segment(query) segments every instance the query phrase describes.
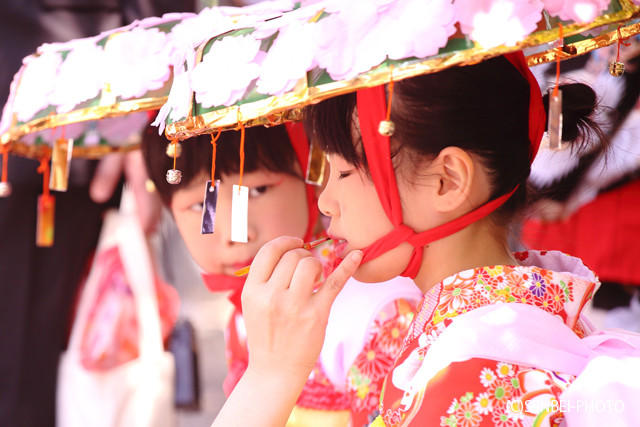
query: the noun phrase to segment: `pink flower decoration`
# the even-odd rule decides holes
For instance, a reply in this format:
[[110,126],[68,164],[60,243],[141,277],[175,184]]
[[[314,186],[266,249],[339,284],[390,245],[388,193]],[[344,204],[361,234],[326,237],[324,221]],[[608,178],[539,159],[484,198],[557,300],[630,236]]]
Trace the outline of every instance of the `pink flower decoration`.
[[315,56],[319,66],[327,71],[334,80],[349,79],[378,65],[388,58],[395,59],[402,59],[410,57],[422,58],[437,54],[440,48],[445,46],[449,36],[455,33],[456,10],[449,0],[361,0],[346,4],[335,1],[328,3],[326,11],[334,14],[317,22],[315,39],[317,44]]
[[213,43],[209,52],[195,68],[191,76],[191,88],[195,93],[197,102],[202,104],[206,108],[223,105],[229,106],[241,99],[250,83],[260,75],[260,63],[264,56],[259,50],[261,42],[249,34],[244,36],[227,37]]
[[18,120],[25,122],[31,119],[35,114],[49,105],[49,96],[54,88],[54,83],[62,58],[60,54],[56,52],[47,52],[37,57],[30,56],[22,60],[26,67],[23,72],[21,81],[18,87],[12,110],[18,115]]
[[[580,23],[590,23],[603,11],[607,9],[609,5],[609,0],[542,0],[546,9],[550,15],[559,17],[560,19],[574,21]],[[639,4],[638,0],[634,0],[634,3]]]
[[169,38],[174,47],[178,49],[184,49],[198,44],[203,41],[209,36],[215,36],[216,30],[224,30],[234,22],[229,16],[222,13],[219,8],[205,8],[197,15],[189,18],[174,26],[169,34]]
[[542,18],[543,3],[539,0],[456,0],[455,5],[458,11],[460,25],[462,32],[469,35],[471,39],[477,42],[484,48],[491,48],[501,45],[513,46],[537,29],[537,24]]
[[57,113],[67,113],[80,103],[98,96],[103,87],[104,51],[102,47],[96,45],[94,40],[86,40],[83,44],[77,44],[62,63],[54,82],[54,89],[50,96],[50,103],[57,106]]
[[171,58],[172,46],[168,41],[167,35],[156,28],[149,29],[135,28],[131,31],[119,34],[107,42],[105,49],[105,82],[110,84],[111,92],[115,95],[126,99],[142,97],[146,92],[161,88],[167,81],[171,74]]
[[335,13],[317,22],[315,40],[318,45],[315,55],[320,68],[325,69],[334,80],[350,79],[360,73],[368,70],[384,61],[386,57],[381,48],[375,49],[375,45],[379,40],[377,33],[370,34],[378,21],[380,13],[384,11],[392,0],[361,0],[346,4],[334,1],[326,10]]
[[255,16],[263,16],[283,13],[292,10],[294,7],[296,2],[292,0],[274,0],[272,1],[263,1],[250,5],[242,7],[232,7],[224,6],[219,8],[223,13],[230,16],[233,15],[243,15],[243,14]]
[[[270,19],[255,26],[255,31],[252,33],[256,39],[263,39],[271,36],[281,29],[293,23],[306,23],[318,13],[323,7],[324,3],[317,5],[313,4],[300,8],[290,12],[281,14],[282,15],[274,19]],[[306,50],[312,47],[311,45],[305,47]],[[245,22],[241,20],[240,22]]]
[[285,92],[292,90],[298,81],[305,76],[306,72],[312,69],[316,64],[312,52],[309,48],[313,43],[313,33],[310,27],[314,24],[304,25],[298,21],[294,21],[281,30],[263,62],[256,88],[258,93],[280,96]]
[[376,27],[382,27],[383,32],[382,40],[385,52],[390,59],[397,60],[412,57],[423,58],[437,54],[440,48],[446,46],[448,38],[456,32],[455,24],[457,16],[456,9],[449,0],[400,0],[393,3],[386,15],[387,19],[381,21]]
[[11,126],[13,118],[14,106],[15,98],[17,90],[18,85],[20,81],[25,68],[24,64],[14,76],[12,82],[10,86],[10,90],[8,99],[3,108],[2,113],[2,117],[0,121],[0,136],[9,130]]

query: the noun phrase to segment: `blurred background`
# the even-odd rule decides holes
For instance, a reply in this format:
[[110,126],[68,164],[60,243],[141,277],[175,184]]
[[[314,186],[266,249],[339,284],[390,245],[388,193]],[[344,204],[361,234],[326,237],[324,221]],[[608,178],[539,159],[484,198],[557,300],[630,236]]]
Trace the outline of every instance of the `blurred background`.
[[[100,162],[95,160],[73,159],[68,192],[57,194],[55,244],[50,248],[37,248],[35,244],[36,198],[42,191],[42,175],[37,173],[38,161],[10,156],[9,179],[13,186],[13,196],[0,199],[0,424],[4,427],[55,426],[55,394],[59,355],[67,343],[74,308],[82,278],[87,276],[105,210],[118,206],[123,181],[122,165],[115,167],[113,161],[105,174],[95,177]],[[137,19],[173,12],[197,12],[207,6],[243,6],[243,2],[227,0],[3,0],[0,16],[0,105],[7,100],[11,82],[26,56],[32,54],[40,45],[96,35],[103,31],[126,25]],[[146,215],[145,228],[152,240],[160,273],[168,283],[176,287],[181,300],[179,323],[186,319],[195,327],[195,344],[199,359],[200,410],[179,410],[179,426],[190,427],[209,426],[225,400],[221,385],[226,373],[223,330],[232,308],[225,295],[209,293],[201,282],[199,271],[189,256],[169,214],[160,210],[160,202],[151,200]],[[115,160],[141,165],[141,158]],[[138,176],[131,179],[144,183],[145,176]],[[145,168],[128,167],[128,171]]]

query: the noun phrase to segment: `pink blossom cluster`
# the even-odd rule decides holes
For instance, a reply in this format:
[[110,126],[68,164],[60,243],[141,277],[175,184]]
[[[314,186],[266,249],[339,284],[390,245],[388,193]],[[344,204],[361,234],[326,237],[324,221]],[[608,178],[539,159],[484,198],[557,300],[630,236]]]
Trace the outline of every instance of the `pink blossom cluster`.
[[[104,88],[108,86],[113,95],[128,99],[140,97],[150,91],[162,88],[171,78],[171,58],[178,49],[177,36],[167,35],[158,29],[149,27],[195,16],[195,14],[168,14],[160,18],[149,18],[90,38],[78,39],[63,43],[45,44],[39,47],[36,54],[25,58],[24,64],[19,73],[20,79],[13,84],[9,102],[4,110],[2,130],[6,131],[9,116],[16,113],[20,121],[29,121],[40,111],[50,106],[56,107],[56,113],[68,113],[85,101],[96,98]],[[96,43],[106,37],[110,37],[104,48]],[[63,61],[62,53],[68,51]]]

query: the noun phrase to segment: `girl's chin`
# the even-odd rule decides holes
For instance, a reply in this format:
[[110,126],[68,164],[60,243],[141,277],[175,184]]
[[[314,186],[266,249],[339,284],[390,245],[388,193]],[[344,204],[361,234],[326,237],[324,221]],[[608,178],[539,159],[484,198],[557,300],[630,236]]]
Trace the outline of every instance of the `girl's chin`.
[[365,283],[379,283],[387,281],[392,279],[397,276],[391,276],[380,271],[372,264],[374,261],[370,262],[360,266],[356,271],[353,276],[354,279],[360,282]]

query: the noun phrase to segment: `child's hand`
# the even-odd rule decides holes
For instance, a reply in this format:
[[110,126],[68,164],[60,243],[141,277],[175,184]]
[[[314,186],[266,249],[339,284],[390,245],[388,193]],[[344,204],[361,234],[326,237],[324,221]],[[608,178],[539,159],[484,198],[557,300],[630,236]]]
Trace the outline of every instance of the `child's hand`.
[[309,251],[302,249],[303,240],[290,237],[281,237],[263,246],[253,262],[242,296],[243,312],[248,335],[249,353],[249,368],[269,377],[283,375],[294,376],[305,381],[318,359],[322,347],[331,306],[336,297],[348,279],[354,274],[362,259],[362,251],[353,251],[325,281],[317,292],[312,291],[322,272],[321,263],[313,257]]

